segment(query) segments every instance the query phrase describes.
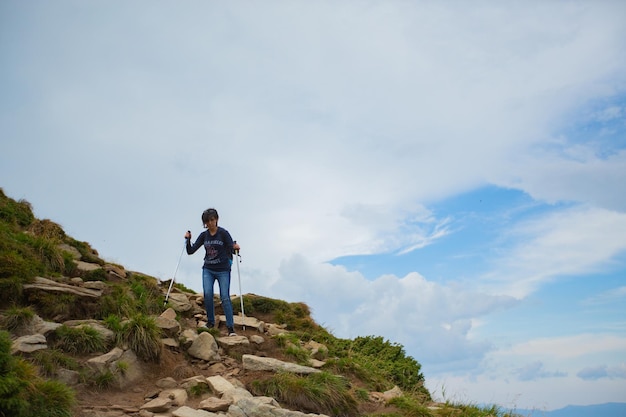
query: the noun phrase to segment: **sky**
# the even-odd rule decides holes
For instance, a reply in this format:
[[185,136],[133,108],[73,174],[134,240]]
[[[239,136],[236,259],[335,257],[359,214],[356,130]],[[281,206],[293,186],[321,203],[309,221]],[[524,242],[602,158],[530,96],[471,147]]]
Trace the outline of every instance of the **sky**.
[[298,1],[33,1],[3,0],[0,6],[0,186],[9,197],[30,201],[38,218],[57,221],[71,237],[90,243],[104,259],[163,280],[171,278],[200,293],[202,253],[183,257],[184,232],[201,233],[201,212],[216,207],[221,223],[242,247],[239,274],[233,269],[231,294],[252,293],[309,305],[315,320],[341,339],[375,335],[400,345],[421,364],[427,386],[435,399],[551,411],[564,406],[626,401],[626,3],[621,1]]

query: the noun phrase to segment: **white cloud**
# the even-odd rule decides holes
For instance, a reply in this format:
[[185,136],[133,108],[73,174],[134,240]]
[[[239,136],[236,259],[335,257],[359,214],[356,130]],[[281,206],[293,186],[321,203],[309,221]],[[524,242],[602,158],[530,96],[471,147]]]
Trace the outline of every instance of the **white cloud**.
[[577,376],[584,380],[597,380],[601,378],[605,378],[614,379],[612,378],[626,379],[626,364],[624,363],[615,366],[609,366],[603,365],[595,367],[588,367],[583,369],[577,373]]
[[502,257],[494,262],[496,270],[490,273],[485,282],[492,290],[499,291],[519,297],[523,297],[531,293],[543,283],[567,275],[582,275],[591,272],[596,272],[609,267],[614,257],[626,251],[626,215],[622,213],[590,207],[574,207],[569,209],[558,210],[517,224],[510,229],[508,238],[514,243],[510,250],[503,249]]
[[622,286],[592,296],[585,300],[583,300],[583,304],[588,305],[597,305],[613,303],[623,302],[622,299],[626,298],[626,286]]
[[507,349],[500,350],[496,355],[503,356],[547,357],[554,358],[577,358],[586,355],[611,352],[622,352],[626,351],[626,337],[608,334],[579,334],[565,337],[535,339],[514,345]]
[[[381,335],[405,346],[407,354],[429,363],[434,367],[475,366],[492,346],[488,342],[470,339],[474,319],[502,309],[509,308],[517,302],[510,297],[494,296],[467,291],[453,286],[444,286],[428,281],[414,272],[402,278],[387,274],[371,281],[366,279],[358,272],[348,272],[343,267],[313,263],[302,256],[294,256],[282,263],[280,270],[280,279],[261,291],[285,299],[302,301],[312,306],[315,319],[338,336],[350,338],[368,335]],[[261,282],[256,285],[264,287]]]
[[563,372],[557,371],[549,371],[545,369],[543,362],[539,361],[535,361],[530,363],[529,363],[522,367],[517,369],[515,372],[517,376],[520,381],[530,381],[535,380],[541,378],[545,378],[564,377],[568,374]]

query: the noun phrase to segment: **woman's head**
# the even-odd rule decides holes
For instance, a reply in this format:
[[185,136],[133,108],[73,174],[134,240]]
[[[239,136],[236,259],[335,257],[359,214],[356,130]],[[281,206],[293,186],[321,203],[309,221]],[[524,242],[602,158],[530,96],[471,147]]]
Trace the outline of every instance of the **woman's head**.
[[205,226],[210,220],[214,219],[217,221],[219,218],[217,211],[213,208],[209,208],[202,213],[202,221]]

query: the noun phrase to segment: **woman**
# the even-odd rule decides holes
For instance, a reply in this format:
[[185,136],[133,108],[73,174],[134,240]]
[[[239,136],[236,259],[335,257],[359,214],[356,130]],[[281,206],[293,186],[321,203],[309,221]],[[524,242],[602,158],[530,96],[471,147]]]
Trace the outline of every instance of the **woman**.
[[239,250],[240,246],[232,241],[232,237],[226,229],[218,226],[219,213],[213,208],[209,208],[202,213],[202,221],[206,230],[201,233],[193,244],[191,244],[191,234],[188,230],[185,235],[187,253],[190,255],[196,252],[203,245],[206,252],[202,272],[204,303],[207,315],[207,328],[215,327],[215,318],[213,294],[216,279],[219,286],[220,298],[224,312],[229,336],[235,336],[234,328],[233,309],[230,297],[230,278],[233,253]]

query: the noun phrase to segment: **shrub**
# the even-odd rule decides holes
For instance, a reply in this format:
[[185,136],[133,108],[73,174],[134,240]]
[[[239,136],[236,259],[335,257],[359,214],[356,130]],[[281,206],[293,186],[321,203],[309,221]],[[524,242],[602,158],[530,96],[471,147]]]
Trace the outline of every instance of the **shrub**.
[[[105,317],[112,314],[124,317],[130,317],[138,312],[145,314],[155,314],[161,312],[163,304],[163,296],[155,280],[141,275],[134,274],[129,277],[127,285],[115,284],[109,287],[106,294],[101,299],[100,316]],[[127,290],[130,285],[130,291]]]
[[120,342],[133,350],[138,357],[146,361],[159,362],[161,354],[161,329],[157,326],[154,318],[142,314],[138,314],[129,320],[123,323],[119,338]]
[[99,257],[97,251],[91,248],[90,243],[78,241],[68,236],[64,241],[71,246],[72,246],[78,250],[81,255],[81,260],[86,262],[98,264],[102,266],[106,263]]
[[299,346],[293,344],[289,344],[285,350],[285,354],[293,358],[300,364],[309,365],[311,357],[310,351]]
[[77,301],[77,295],[65,293],[58,294],[42,291],[35,291],[28,294],[26,298],[28,302],[36,306],[37,310],[43,318],[54,318],[58,316],[64,319],[77,316],[77,310],[80,305]]
[[126,375],[129,369],[129,363],[124,361],[117,361],[116,366],[116,370],[122,375]]
[[65,385],[57,381],[46,381],[37,376],[34,366],[20,358],[10,355],[11,340],[8,333],[0,330],[0,415],[4,416],[23,417],[39,416],[44,417],[68,417],[72,415],[71,410],[75,400],[73,391]]
[[163,304],[163,295],[155,279],[147,277],[143,275],[136,274],[132,274],[129,279],[130,288],[135,298],[137,305],[137,309],[145,314],[153,314],[161,312]]
[[106,271],[102,268],[97,268],[99,269],[94,269],[90,271],[84,272],[82,275],[82,279],[85,281],[107,281],[107,275]]
[[15,331],[15,330],[28,324],[35,317],[35,313],[31,307],[20,307],[12,306],[4,312],[4,316],[2,319],[1,323],[3,327],[10,331]]
[[23,227],[30,225],[35,219],[32,209],[32,205],[28,201],[24,200],[16,201],[6,196],[0,187],[0,220],[10,224],[14,224]]
[[115,380],[115,376],[110,370],[106,370],[106,371],[95,374],[90,382],[90,385],[93,385],[100,389],[105,389],[109,388],[114,384]]
[[270,396],[281,402],[293,407],[307,412],[323,414],[334,416],[354,416],[358,415],[357,403],[350,393],[348,383],[344,378],[324,372],[314,373],[307,376],[301,376],[290,373],[280,372],[266,380],[256,380],[251,383],[251,391],[256,395]]
[[207,384],[197,384],[193,385],[188,389],[190,396],[195,397],[199,397],[206,393],[208,393],[210,390]]
[[[402,345],[386,341],[381,337],[367,336],[369,337],[359,337],[354,340],[351,346],[351,356],[364,367],[370,367],[378,370],[389,380],[404,390],[414,390],[416,387],[423,387],[424,377],[420,371],[421,366],[416,360],[409,356],[406,356]],[[422,393],[429,396],[428,391],[424,388],[422,388]]]
[[129,317],[136,311],[134,298],[131,293],[129,293],[125,287],[119,284],[114,284],[106,289],[104,294],[101,298],[100,303],[100,317],[106,317],[113,315],[123,317]]
[[31,360],[34,364],[38,366],[42,374],[49,377],[55,376],[59,368],[63,368],[73,370],[79,370],[81,365],[73,358],[66,355],[61,351],[56,349],[47,349],[45,350],[40,350],[34,353]]
[[64,384],[58,381],[52,380],[47,381],[38,381],[35,385],[36,395],[31,398],[29,402],[30,408],[28,415],[42,417],[72,417],[71,409],[75,402],[74,392]]
[[[431,412],[428,408],[414,398],[407,396],[399,396],[401,397],[392,398],[388,403],[389,405],[393,405],[397,407],[403,411],[403,415],[410,417],[432,417],[433,414]],[[460,414],[464,416],[466,414]]]
[[54,222],[48,219],[38,220],[40,219],[34,219],[27,230],[37,236],[47,239],[51,240],[55,240],[59,242],[65,239],[66,235],[64,231],[61,226]]
[[68,353],[75,354],[82,354],[100,352],[106,351],[106,343],[101,333],[89,326],[70,327],[66,325],[62,325],[55,330],[53,340],[54,346]]

